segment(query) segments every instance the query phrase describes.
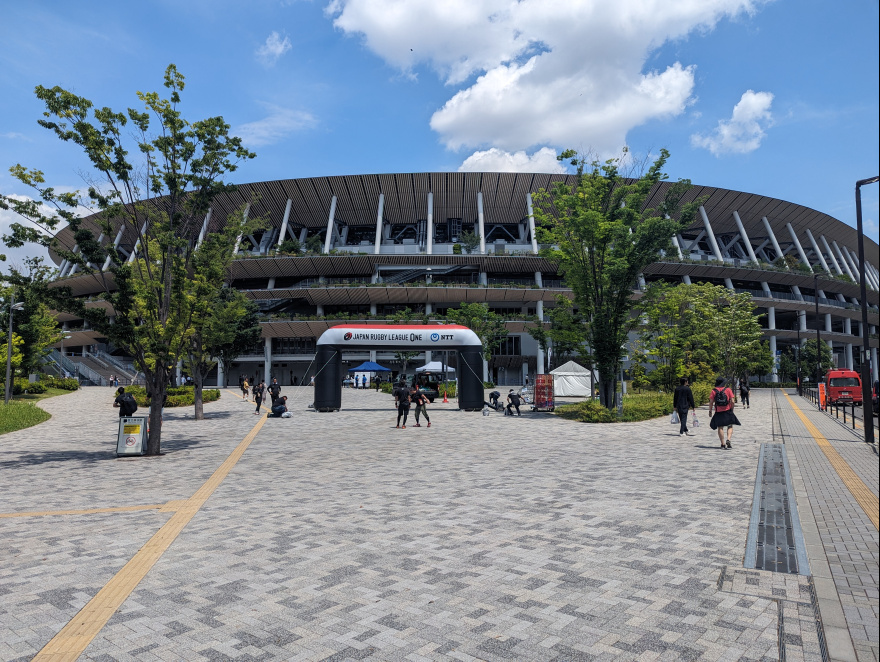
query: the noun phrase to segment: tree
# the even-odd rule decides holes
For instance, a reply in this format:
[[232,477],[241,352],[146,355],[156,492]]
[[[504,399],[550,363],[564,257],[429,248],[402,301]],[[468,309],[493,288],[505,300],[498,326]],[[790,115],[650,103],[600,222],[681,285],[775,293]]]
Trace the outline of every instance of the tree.
[[778,370],[780,381],[785,382],[790,382],[795,381],[797,369],[797,364],[795,359],[792,355],[791,347],[784,349],[779,358],[779,363]]
[[447,312],[448,321],[470,328],[479,338],[483,346],[484,363],[482,380],[487,382],[488,374],[488,363],[491,359],[493,351],[498,348],[501,340],[508,334],[503,317],[491,311],[486,303],[468,303],[462,302],[459,308],[450,308]]
[[[62,282],[52,289],[56,309],[78,314],[131,356],[144,374],[151,399],[147,455],[161,453],[161,410],[170,376],[179,356],[186,350],[195,312],[189,286],[199,231],[214,198],[235,188],[222,181],[241,161],[256,156],[243,147],[240,139],[229,135],[229,125],[219,116],[189,123],[179,109],[185,78],[170,64],[163,77],[168,99],[155,92],[137,94],[145,109],[116,112],[107,107],[93,109],[93,103],[59,87],[36,87],[36,95],[47,107],[40,125],[55,133],[60,140],[80,146],[92,167],[87,195],[60,193],[46,184],[42,171],[29,169],[19,164],[10,169],[13,176],[36,192],[36,199],[23,201],[0,195],[0,206],[20,214],[29,224],[14,223],[5,239],[13,247],[29,242],[49,246],[84,273],[95,274],[103,280],[114,323],[102,309],[88,309]],[[57,228],[66,221],[78,245],[70,251],[53,240]],[[114,238],[120,230],[136,245],[132,260],[112,242],[104,243],[101,237]],[[87,205],[94,208],[86,221],[80,210]],[[44,215],[41,205],[48,205],[54,212]]]
[[[24,270],[13,268],[2,279],[10,284],[10,292],[4,298],[15,291],[15,300],[24,304],[22,310],[14,313],[14,326],[22,342],[22,355],[19,368],[22,376],[42,371],[44,357],[50,352],[50,348],[61,339],[61,333],[57,322],[46,302],[52,299],[47,295],[47,287],[53,271],[42,263],[42,258],[26,258],[24,262]],[[8,328],[8,306],[0,318],[0,328]]]
[[225,379],[230,376],[232,364],[238,357],[255,346],[260,341],[262,330],[259,321],[257,304],[246,298],[244,294],[233,288],[222,288],[218,297],[216,314],[212,315],[205,339],[205,350],[209,356],[217,359],[223,368]]
[[572,302],[564,295],[556,295],[556,305],[551,308],[545,308],[545,321],[549,322],[549,329],[539,322],[526,330],[534,338],[546,355],[552,345],[555,365],[559,365],[575,357],[582,359],[585,355],[585,344],[587,340],[586,326],[583,317],[574,310]]
[[698,200],[682,205],[682,197],[691,185],[687,179],[671,184],[657,208],[644,208],[650,192],[667,177],[662,171],[670,153],[664,149],[659,157],[642,176],[634,180],[625,179],[620,172],[621,160],[590,161],[568,149],[558,156],[560,161],[568,160],[578,168],[574,185],[558,182],[548,191],[540,191],[536,197],[535,217],[540,223],[539,242],[553,246],[543,250],[544,255],[559,262],[561,272],[574,291],[575,300],[586,319],[589,341],[600,375],[600,397],[603,405],[611,407],[628,332],[633,328],[631,295],[638,275],[648,265],[658,260],[662,251],[671,249],[671,237],[690,224],[702,200]]
[[[406,324],[415,320],[418,315],[408,307],[393,313],[390,317],[390,321],[396,324]],[[420,353],[416,351],[397,350],[395,353],[396,360],[400,363],[401,369],[401,375],[405,373],[408,363]]]
[[713,323],[713,333],[718,344],[719,372],[732,383],[735,378],[748,374],[759,355],[762,332],[751,295],[747,293],[739,293],[720,286],[716,286],[717,297],[715,303],[717,311]]
[[760,378],[772,373],[775,365],[775,357],[770,348],[768,341],[763,341],[755,345],[747,358],[748,362],[744,376],[747,380],[750,375],[754,375]]
[[632,381],[632,387],[640,391],[650,385],[650,383],[646,376],[646,372],[644,366],[639,362],[633,362],[630,367],[629,374]]
[[[816,379],[817,354],[816,349],[816,338],[811,338],[806,341],[801,348],[800,353],[800,362],[801,374],[806,377],[807,376],[812,380]],[[833,368],[833,353],[826,341],[821,340],[820,348],[820,379],[829,370]]]
[[472,231],[465,230],[460,233],[459,241],[464,251],[469,254],[478,248],[480,244],[480,235]]

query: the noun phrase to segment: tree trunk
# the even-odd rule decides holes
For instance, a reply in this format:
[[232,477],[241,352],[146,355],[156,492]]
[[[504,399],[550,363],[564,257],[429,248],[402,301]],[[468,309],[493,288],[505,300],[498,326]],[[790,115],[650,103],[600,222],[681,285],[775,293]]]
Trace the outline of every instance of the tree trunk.
[[195,420],[204,420],[203,386],[204,380],[204,376],[199,366],[193,371],[194,389],[194,416]]
[[159,368],[148,376],[145,374],[151,400],[149,415],[149,434],[146,455],[161,455],[161,443],[162,411],[167,389],[166,370]]
[[614,377],[610,379],[602,379],[600,382],[600,403],[609,410],[614,410],[616,406],[615,398],[617,381]]

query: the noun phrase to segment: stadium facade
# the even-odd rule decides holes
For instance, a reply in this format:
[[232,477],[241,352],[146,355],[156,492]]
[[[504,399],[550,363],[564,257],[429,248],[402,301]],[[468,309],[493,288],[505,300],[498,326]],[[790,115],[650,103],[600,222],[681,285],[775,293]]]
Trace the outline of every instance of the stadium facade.
[[[237,380],[237,375],[276,377],[285,385],[309,380],[318,337],[333,324],[355,320],[380,323],[403,308],[437,317],[463,302],[482,302],[506,318],[509,334],[487,367],[487,377],[501,386],[517,384],[546,369],[547,359],[526,330],[533,315],[540,319],[559,294],[572,295],[553,263],[539,256],[531,196],[560,180],[573,182],[572,176],[522,173],[455,173],[361,175],[291,179],[239,185],[235,192],[216,199],[201,228],[200,237],[221,227],[228,215],[246,205],[248,214],[267,220],[268,229],[240,238],[239,255],[228,274],[233,286],[258,303],[262,314],[262,342],[237,360],[232,375],[214,375],[220,382]],[[877,336],[880,277],[877,242],[866,238],[864,269],[870,307],[868,330],[860,322],[857,234],[854,228],[828,215],[797,204],[750,193],[696,185],[688,192],[685,201],[706,197],[694,224],[673,238],[673,251],[645,269],[638,286],[657,280],[672,282],[709,282],[752,295],[773,351],[821,335],[832,347],[837,365],[857,369],[862,361],[862,333],[870,334],[873,375],[877,379]],[[70,315],[59,317],[69,333],[64,348],[93,381],[126,366],[98,334]],[[104,277],[80,273],[53,253],[64,282],[78,295],[95,298],[107,287]],[[349,367],[369,359],[400,370],[395,353],[376,349],[347,353],[342,358]],[[125,255],[138,250],[133,232],[121,231],[111,239]],[[481,240],[470,254],[460,249],[463,232],[475,232]],[[312,246],[310,253],[284,254],[286,239]],[[657,184],[647,203],[655,207],[670,183]],[[426,352],[411,359],[408,367],[439,358]],[[57,236],[66,247],[75,247],[69,228]]]

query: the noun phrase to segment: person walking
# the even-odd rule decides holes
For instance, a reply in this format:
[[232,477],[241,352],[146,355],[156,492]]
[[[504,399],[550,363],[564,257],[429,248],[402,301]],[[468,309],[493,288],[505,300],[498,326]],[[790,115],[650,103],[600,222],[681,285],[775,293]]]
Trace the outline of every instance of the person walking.
[[734,413],[734,393],[726,384],[726,380],[722,377],[718,377],[711,395],[709,412],[711,417],[710,426],[713,430],[717,430],[721,448],[732,449],[731,441],[734,425],[741,425]]
[[420,420],[420,415],[424,415],[424,417],[427,422],[427,427],[431,427],[431,423],[426,408],[428,401],[427,397],[423,394],[417,386],[413,384],[411,391],[410,398],[412,404],[415,404],[415,427],[421,427],[419,420]]
[[739,385],[740,397],[742,405],[746,408],[750,408],[750,388],[747,379],[741,379]]
[[683,376],[680,380],[680,384],[675,390],[673,399],[673,403],[679,417],[680,423],[680,427],[679,436],[690,435],[687,425],[687,419],[689,411],[695,410],[695,404],[692,391],[688,384],[688,379]]
[[247,402],[248,396],[249,384],[247,378],[243,378],[245,379],[242,382],[241,387],[243,395],[243,399]]
[[277,383],[277,378],[273,378],[271,384],[266,388],[271,398],[272,406],[274,406],[281,393],[281,386]]
[[254,386],[253,390],[254,394],[254,401],[256,404],[256,408],[254,414],[259,415],[261,406],[263,400],[265,389],[265,383],[262,379],[259,384]]
[[510,389],[507,398],[508,403],[506,409],[508,415],[513,415],[512,408],[516,408],[516,415],[521,416],[519,407],[521,403],[521,397],[519,394],[515,393],[513,389]]
[[[395,398],[395,404],[397,408],[397,429],[406,429],[406,422],[408,417],[411,401],[409,396],[409,392],[406,387],[405,382],[401,381],[398,385],[394,392]],[[401,425],[401,419],[403,424]]]

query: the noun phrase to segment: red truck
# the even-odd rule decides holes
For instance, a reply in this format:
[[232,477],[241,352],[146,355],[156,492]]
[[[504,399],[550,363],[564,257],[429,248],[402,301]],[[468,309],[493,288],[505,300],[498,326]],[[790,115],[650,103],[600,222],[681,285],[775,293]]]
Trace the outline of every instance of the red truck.
[[850,370],[838,369],[828,371],[826,375],[826,386],[828,402],[832,404],[847,404],[854,403],[861,407],[863,399],[861,381],[857,372]]

